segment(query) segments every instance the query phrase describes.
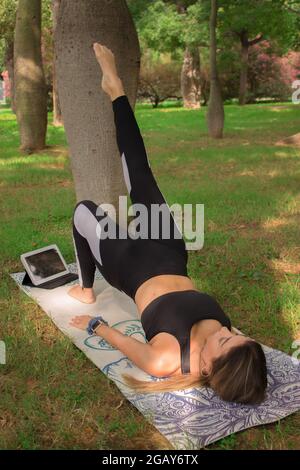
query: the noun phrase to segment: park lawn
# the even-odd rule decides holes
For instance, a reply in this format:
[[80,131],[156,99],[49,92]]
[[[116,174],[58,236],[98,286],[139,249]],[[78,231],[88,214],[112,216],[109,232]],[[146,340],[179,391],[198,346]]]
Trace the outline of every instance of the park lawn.
[[[299,215],[300,149],[274,146],[275,141],[300,131],[299,106],[286,103],[239,106],[225,106],[226,120],[224,139],[215,141],[207,137],[204,110],[186,110],[170,103],[154,110],[148,104],[137,104],[136,114],[145,142],[152,169],[169,204],[178,203],[204,204],[205,222],[205,240],[202,250],[190,251],[188,269],[198,288],[215,296],[230,316],[234,326],[263,343],[292,354],[292,341],[299,337],[300,309],[300,257]],[[19,254],[49,243],[58,243],[68,263],[74,261],[71,233],[71,220],[75,196],[64,128],[53,128],[50,112],[47,140],[48,149],[25,157],[18,152],[19,140],[16,119],[8,108],[0,109],[0,206],[1,228],[0,339],[5,340],[7,348],[7,366],[1,366],[0,449],[39,449],[172,449],[171,445],[123,396],[115,385],[102,374],[52,323],[34,301],[20,291],[8,274],[22,270]],[[206,449],[300,449],[300,414],[296,413],[277,423],[250,429],[230,436],[211,445]]]

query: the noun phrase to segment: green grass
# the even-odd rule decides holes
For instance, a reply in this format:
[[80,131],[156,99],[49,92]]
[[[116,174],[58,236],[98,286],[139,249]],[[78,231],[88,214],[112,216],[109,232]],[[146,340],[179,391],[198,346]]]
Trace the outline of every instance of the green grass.
[[[299,131],[300,122],[299,107],[287,103],[244,106],[226,105],[225,139],[215,141],[206,136],[205,110],[186,110],[176,105],[165,105],[155,110],[145,103],[136,106],[136,115],[144,138],[152,169],[169,204],[176,203],[203,203],[205,212],[205,240],[202,250],[190,251],[188,269],[198,288],[216,296],[231,318],[234,326],[263,343],[292,354],[291,344],[299,335],[300,265],[299,208],[300,194],[299,149],[274,146],[275,141]],[[16,119],[9,109],[3,107],[0,111],[0,201],[1,273],[0,294],[1,298],[0,339],[5,340],[8,353],[7,366],[1,366],[0,448],[36,449],[49,448],[72,449],[170,449],[170,444],[123,396],[119,391],[52,323],[39,307],[16,287],[8,274],[22,269],[19,259],[20,253],[48,243],[58,243],[68,263],[74,261],[71,233],[71,215],[76,201],[64,129],[52,127],[50,113],[47,140],[48,148],[36,154],[23,157],[18,150],[19,140]],[[296,449],[300,447],[299,434],[300,417],[299,412],[277,423],[249,429],[216,442],[206,449]]]

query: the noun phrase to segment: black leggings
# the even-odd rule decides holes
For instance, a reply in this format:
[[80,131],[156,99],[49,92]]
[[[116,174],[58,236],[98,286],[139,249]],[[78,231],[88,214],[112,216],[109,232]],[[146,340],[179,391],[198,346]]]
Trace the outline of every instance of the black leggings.
[[170,238],[163,238],[162,227],[159,225],[159,235],[157,239],[132,239],[126,230],[110,219],[110,223],[115,225],[117,238],[100,238],[100,232],[104,229],[109,215],[92,201],[87,200],[79,202],[75,208],[73,218],[73,237],[81,287],[92,288],[96,266],[110,284],[134,298],[134,294],[141,283],[155,275],[164,274],[177,274],[186,276],[187,253],[184,240],[152,173],[141,134],[132,109],[126,95],[121,95],[112,102],[118,147],[121,157],[124,177],[128,192],[133,204],[144,204],[148,210],[148,234],[151,229],[151,204],[158,204],[168,211],[170,227]]

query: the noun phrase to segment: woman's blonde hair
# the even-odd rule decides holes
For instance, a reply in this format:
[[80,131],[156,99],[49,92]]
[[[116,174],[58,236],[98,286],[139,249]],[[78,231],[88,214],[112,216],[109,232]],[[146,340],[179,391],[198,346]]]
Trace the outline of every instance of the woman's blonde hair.
[[135,378],[128,374],[121,374],[126,384],[127,385],[138,392],[149,393],[153,392],[170,391],[180,390],[197,386],[201,386],[201,378],[188,374],[177,376],[158,381],[142,381]]
[[148,393],[181,390],[188,388],[205,386],[213,389],[220,398],[226,401],[247,404],[260,404],[264,399],[267,386],[267,368],[265,355],[261,345],[253,340],[249,340],[243,344],[233,347],[227,352],[213,361],[211,374],[198,377],[188,374],[173,377],[158,381],[141,381],[127,374],[121,374],[124,380],[126,385],[138,392]]

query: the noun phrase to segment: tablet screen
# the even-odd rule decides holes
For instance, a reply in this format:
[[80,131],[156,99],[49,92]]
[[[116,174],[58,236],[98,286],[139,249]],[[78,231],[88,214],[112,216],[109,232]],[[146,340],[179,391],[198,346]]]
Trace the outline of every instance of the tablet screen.
[[26,256],[26,261],[31,271],[34,275],[37,280],[42,280],[49,277],[66,271],[66,269],[59,255],[55,249],[49,249],[33,255]]

